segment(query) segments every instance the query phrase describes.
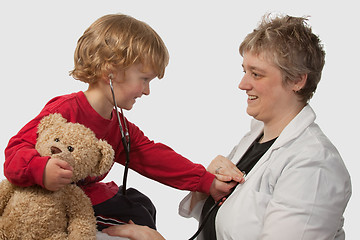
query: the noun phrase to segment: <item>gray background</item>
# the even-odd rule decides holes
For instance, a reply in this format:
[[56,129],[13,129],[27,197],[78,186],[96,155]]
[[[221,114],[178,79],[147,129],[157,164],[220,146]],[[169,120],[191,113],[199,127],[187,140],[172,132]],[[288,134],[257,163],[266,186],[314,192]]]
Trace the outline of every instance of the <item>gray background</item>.
[[[318,90],[310,103],[318,115],[317,121],[327,135],[338,148],[352,176],[353,194],[345,214],[345,229],[348,239],[358,239],[358,226],[359,178],[356,167],[359,160],[356,148],[358,144],[359,128],[359,26],[358,9],[352,0],[334,1],[267,1],[192,1],[188,0],[178,1],[92,1],[88,0],[68,1],[14,1],[0,2],[1,89],[0,100],[1,106],[0,147],[3,151],[8,141],[21,127],[38,114],[47,101],[55,96],[87,89],[86,85],[69,77],[68,72],[73,68],[73,53],[78,39],[86,28],[100,16],[111,13],[125,13],[146,22],[154,28],[163,39],[170,52],[170,62],[164,79],[151,82],[151,95],[138,100],[132,111],[125,113],[129,120],[135,123],[153,140],[163,142],[193,161],[207,166],[217,154],[227,155],[249,128],[250,119],[246,112],[246,95],[236,87],[242,77],[241,58],[238,52],[238,47],[243,38],[256,26],[262,15],[268,12],[284,13],[297,16],[310,15],[310,24],[323,41],[327,53],[326,63]],[[157,220],[158,230],[168,239],[187,239],[197,230],[197,221],[181,218],[177,213],[178,203],[187,193],[173,189],[140,176],[130,170],[129,186],[136,187],[151,197],[158,209]],[[123,166],[116,166],[106,180],[121,183]],[[0,155],[0,179],[4,179],[3,172],[4,154]]]

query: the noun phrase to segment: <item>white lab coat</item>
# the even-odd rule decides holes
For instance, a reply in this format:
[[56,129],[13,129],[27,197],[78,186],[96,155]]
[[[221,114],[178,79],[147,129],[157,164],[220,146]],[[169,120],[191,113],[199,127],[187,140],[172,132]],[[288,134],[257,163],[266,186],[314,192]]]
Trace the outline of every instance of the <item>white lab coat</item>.
[[[351,195],[351,184],[349,174],[337,150],[314,122],[316,116],[311,107],[307,104],[298,115],[291,121],[278,138],[258,162],[246,177],[246,183],[238,185],[232,194],[219,209],[215,222],[217,239],[256,240],[300,240],[345,239],[343,228],[343,213]],[[228,158],[236,164],[251,144],[263,131],[263,123],[253,119],[251,126],[251,130],[232,151]],[[198,201],[194,208],[190,210],[191,193],[181,201],[179,208],[179,214],[185,217],[194,217],[198,219],[205,200]]]

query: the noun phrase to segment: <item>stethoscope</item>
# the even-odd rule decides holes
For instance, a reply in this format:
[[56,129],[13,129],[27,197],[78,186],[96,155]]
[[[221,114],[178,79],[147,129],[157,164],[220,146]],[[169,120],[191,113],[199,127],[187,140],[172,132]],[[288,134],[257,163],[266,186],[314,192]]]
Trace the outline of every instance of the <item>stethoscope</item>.
[[[122,116],[122,119],[124,123],[124,129],[121,122],[120,115],[118,110],[118,106],[116,102],[113,86],[111,77],[109,76],[111,92],[112,93],[113,101],[120,130],[122,143],[123,144],[126,155],[125,165],[123,179],[123,186],[122,191],[123,195],[126,195],[126,187],[128,171],[130,156],[130,137],[128,129],[122,109],[120,107],[120,112]],[[204,227],[207,220],[211,212],[213,212],[217,206],[222,204],[224,200],[225,199],[220,199],[220,200],[216,202],[206,214],[204,217],[204,220],[196,232],[189,240],[192,240],[196,238],[200,233]],[[124,131],[125,128],[125,133]]]
[[[202,222],[198,228],[198,229],[195,233],[189,240],[194,240],[201,232],[205,226],[205,225],[209,218],[211,213],[219,206],[219,207],[223,204],[226,199],[226,197],[223,197],[212,205],[212,206],[204,216]],[[244,179],[245,178],[247,174],[243,171],[242,170],[243,174]],[[230,195],[229,193],[228,197]],[[235,190],[235,187],[234,188]]]
[[[121,108],[119,108],[121,113],[123,122],[124,124],[124,128],[123,128],[120,117],[118,109],[118,106],[116,102],[113,85],[111,77],[109,76],[111,92],[112,93],[114,108],[115,106],[116,114],[121,134],[121,138],[124,148],[126,155],[125,165],[123,177],[123,182],[122,191],[123,195],[126,195],[126,187],[128,171],[130,158],[130,137],[128,129],[125,118],[123,112]],[[125,128],[125,133],[124,131]]]

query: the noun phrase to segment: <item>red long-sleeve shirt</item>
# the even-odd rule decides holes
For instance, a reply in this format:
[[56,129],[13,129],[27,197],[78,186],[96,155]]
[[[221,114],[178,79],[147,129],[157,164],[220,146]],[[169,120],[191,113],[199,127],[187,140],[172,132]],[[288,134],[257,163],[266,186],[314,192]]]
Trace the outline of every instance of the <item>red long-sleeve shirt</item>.
[[[37,134],[37,127],[40,121],[43,117],[52,113],[59,113],[70,122],[77,122],[84,125],[89,128],[95,133],[97,138],[106,140],[113,148],[115,152],[115,161],[124,165],[125,157],[125,152],[122,144],[118,121],[114,112],[110,120],[102,118],[91,106],[88,102],[83,92],[78,92],[72,94],[56,97],[48,102],[38,116],[25,125],[15,136],[11,138],[5,151],[4,173],[8,180],[16,185],[23,186],[30,186],[36,184],[43,186],[43,172],[49,157],[41,157],[35,149]],[[126,120],[131,138],[130,168],[147,177],[167,185],[178,189],[203,192],[208,193],[214,177],[202,165],[194,163],[173,151],[168,146],[150,141],[136,125]],[[82,188],[92,201],[93,205],[100,203],[114,196],[118,189],[114,182],[106,183],[99,182],[107,176],[105,175],[95,180],[88,178],[87,182],[96,181]]]

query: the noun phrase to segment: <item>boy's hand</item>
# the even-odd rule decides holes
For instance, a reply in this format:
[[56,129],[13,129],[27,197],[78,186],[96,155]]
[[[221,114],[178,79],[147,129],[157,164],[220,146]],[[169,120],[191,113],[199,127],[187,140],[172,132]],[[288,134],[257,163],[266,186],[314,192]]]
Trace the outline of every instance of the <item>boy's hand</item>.
[[58,159],[54,158],[50,158],[47,163],[45,167],[43,180],[44,182],[44,187],[48,190],[52,191],[56,191],[67,185],[71,183],[71,179],[73,175],[73,169],[70,165],[70,164],[65,161]]
[[216,202],[231,193],[232,188],[234,188],[238,183],[234,181],[228,182],[229,183],[221,181],[216,178],[215,178],[210,188],[210,194],[215,201]]

